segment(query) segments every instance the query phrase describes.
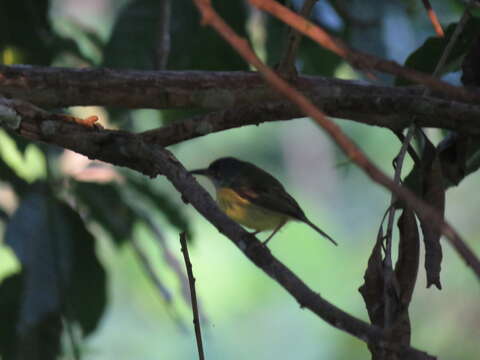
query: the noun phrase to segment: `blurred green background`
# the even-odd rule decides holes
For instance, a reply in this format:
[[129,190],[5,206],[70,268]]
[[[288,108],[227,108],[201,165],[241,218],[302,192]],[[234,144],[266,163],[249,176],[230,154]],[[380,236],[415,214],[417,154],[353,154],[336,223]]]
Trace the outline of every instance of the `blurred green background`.
[[[91,163],[82,156],[37,144],[29,144],[0,130],[0,206],[2,215],[0,225],[4,231],[35,183],[47,183],[53,191],[49,194],[77,211],[89,232],[94,235],[97,255],[106,272],[106,300],[93,300],[101,310],[89,335],[82,339],[83,317],[73,323],[70,336],[65,332],[62,339],[63,359],[74,358],[70,338],[77,339],[83,359],[191,359],[197,356],[189,306],[185,298],[185,283],[177,270],[185,267],[180,253],[179,232],[188,229],[190,253],[201,309],[206,359],[367,359],[371,356],[363,343],[333,328],[299,305],[281,288],[245,258],[239,250],[185,203],[165,178],[145,179],[130,171]],[[334,247],[305,225],[293,222],[284,228],[269,245],[274,254],[323,297],[355,316],[369,321],[359,290],[382,216],[390,201],[388,192],[376,185],[346,159],[317,126],[307,118],[228,130],[173,146],[169,149],[189,168],[204,167],[218,157],[233,156],[253,162],[276,176],[303,207],[309,218],[337,240],[340,246]],[[28,1],[0,5],[3,14],[11,13],[0,44],[3,64],[27,63],[64,66],[106,66],[120,68],[152,69],[159,1],[53,0],[30,5]],[[477,359],[480,317],[478,281],[445,241],[442,274],[443,290],[427,289],[422,261],[410,310],[412,325],[412,345],[444,359]],[[403,62],[434,32],[419,1],[365,1],[319,1],[314,14],[316,21],[357,48]],[[172,50],[167,69],[239,70],[248,68],[211,30],[198,27],[198,15],[189,0],[172,1]],[[213,2],[243,35],[250,36],[256,49],[271,64],[278,62],[285,27],[254,12],[241,1]],[[475,173],[447,193],[446,217],[475,250],[480,253],[476,194],[480,179]],[[99,114],[105,126],[141,131],[186,117],[191,112],[86,108],[69,109],[77,116]],[[392,174],[391,162],[399,148],[398,139],[388,131],[343,120],[335,120],[385,172]],[[300,72],[358,80],[359,74],[309,41],[303,41],[298,65]],[[161,296],[145,273],[131,241],[144,250],[172,299]],[[21,268],[9,245],[0,245],[0,278],[6,279]],[[443,1],[434,4],[443,25],[459,19],[462,9],[459,1]],[[458,65],[449,70],[446,79],[458,84]],[[26,5],[32,23],[15,17]],[[444,133],[430,128],[427,134],[438,143]],[[79,296],[87,298],[100,290],[93,284]],[[212,191],[212,185],[200,178],[200,183]],[[30,42],[40,42],[40,52]],[[160,233],[154,234],[152,221]],[[404,175],[412,164],[407,162]],[[302,2],[292,2],[296,9]],[[26,227],[30,219],[22,218]]]

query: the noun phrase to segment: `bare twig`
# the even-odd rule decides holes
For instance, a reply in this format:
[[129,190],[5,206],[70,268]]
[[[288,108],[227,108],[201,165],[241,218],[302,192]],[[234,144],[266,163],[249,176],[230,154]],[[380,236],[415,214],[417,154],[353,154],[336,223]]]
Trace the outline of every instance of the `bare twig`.
[[170,51],[170,28],[171,6],[171,0],[157,0],[161,2],[160,3],[160,11],[158,23],[157,43],[156,52],[156,56],[155,61],[157,70],[163,70],[166,68]]
[[242,57],[259,70],[269,84],[291,101],[298,105],[306,114],[314,119],[332,138],[353,162],[354,162],[374,181],[388,189],[400,199],[406,202],[421,216],[426,220],[436,225],[447,238],[460,255],[480,279],[480,261],[458,234],[443,218],[434,208],[416,196],[409,190],[397,184],[377,168],[349,138],[343,133],[339,127],[330,120],[304,96],[293,88],[262,62],[253,52],[246,41],[238,36],[216,13],[211,6],[209,0],[194,0],[202,15],[203,23],[212,26],[225,40],[229,42]]
[[422,0],[424,6],[427,11],[430,20],[433,26],[435,31],[439,37],[444,37],[444,32],[442,27],[435,12],[432,7],[429,0]]
[[198,311],[196,291],[195,290],[195,279],[193,275],[192,266],[189,256],[185,232],[181,232],[180,236],[181,250],[183,254],[185,262],[190,287],[191,303],[193,315],[193,320],[195,331],[198,352],[200,360],[204,360],[204,354],[202,340],[200,322]]
[[[278,66],[278,71],[282,74],[296,74],[295,61],[296,55],[301,42],[302,34],[294,29],[289,27],[288,36],[288,42],[281,60]],[[315,5],[318,0],[305,0],[302,7],[299,14],[307,19]]]
[[332,37],[325,31],[311,22],[293,12],[284,6],[277,2],[272,0],[249,0],[249,2],[260,9],[267,11],[287,24],[308,36],[321,45],[345,59],[355,67],[364,70],[374,70],[395,75],[400,76],[411,81],[425,85],[433,90],[437,90],[450,96],[455,99],[461,99],[468,102],[476,101],[480,101],[480,96],[461,87],[457,87],[437,79],[429,75],[404,67],[393,61],[388,61],[370,54],[364,53],[350,48],[339,39]]

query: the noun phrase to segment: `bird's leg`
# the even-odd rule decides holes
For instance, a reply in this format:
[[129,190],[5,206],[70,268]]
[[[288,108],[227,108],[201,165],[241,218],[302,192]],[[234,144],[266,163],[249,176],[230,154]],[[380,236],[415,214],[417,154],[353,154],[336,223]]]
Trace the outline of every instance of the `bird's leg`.
[[276,233],[285,225],[287,221],[286,220],[281,222],[280,222],[270,235],[262,244],[266,246],[267,244]]

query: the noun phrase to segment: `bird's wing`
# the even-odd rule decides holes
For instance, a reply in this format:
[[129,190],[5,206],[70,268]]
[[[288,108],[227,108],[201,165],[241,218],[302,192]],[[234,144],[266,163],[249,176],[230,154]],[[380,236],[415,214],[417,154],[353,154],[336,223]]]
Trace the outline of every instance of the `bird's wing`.
[[251,203],[276,212],[284,214],[296,219],[305,221],[306,217],[303,211],[298,204],[284,189],[279,183],[280,187],[275,184],[272,186],[264,186],[261,184],[247,187],[238,187],[233,189],[242,197],[248,199]]

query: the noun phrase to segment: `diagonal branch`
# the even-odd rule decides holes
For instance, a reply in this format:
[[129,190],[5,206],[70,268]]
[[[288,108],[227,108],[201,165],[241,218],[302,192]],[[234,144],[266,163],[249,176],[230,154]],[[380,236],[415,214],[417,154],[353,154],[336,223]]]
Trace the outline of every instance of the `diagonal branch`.
[[[27,103],[22,103],[22,108],[17,101],[15,107],[5,99],[2,104],[5,108],[7,104],[18,119],[17,126],[8,128],[21,136],[24,128],[29,128],[28,137],[75,151],[91,158],[101,160],[119,166],[125,166],[151,177],[165,175],[186,202],[190,203],[223,234],[229,238],[251,261],[277,282],[296,299],[300,306],[308,309],[331,325],[367,342],[382,347],[387,346],[382,330],[348,314],[327,301],[307,286],[298,276],[272,255],[269,249],[263,245],[253,236],[219,210],[216,204],[206,190],[202,188],[170,152],[157,145],[143,142],[140,136],[123,131],[116,131],[85,127],[78,124],[51,118],[50,114]],[[425,353],[410,347],[403,346],[390,349],[399,353],[402,359],[426,359],[433,360],[434,358]]]

